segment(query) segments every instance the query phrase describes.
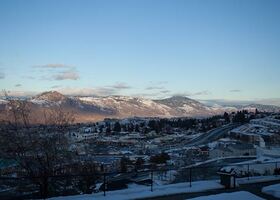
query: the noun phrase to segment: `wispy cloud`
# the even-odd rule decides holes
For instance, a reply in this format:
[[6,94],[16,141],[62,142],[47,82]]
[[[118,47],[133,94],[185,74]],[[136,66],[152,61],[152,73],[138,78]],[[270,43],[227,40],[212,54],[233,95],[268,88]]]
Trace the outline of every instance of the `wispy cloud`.
[[59,85],[55,85],[51,87],[52,89],[61,88],[63,86]]
[[21,87],[23,85],[21,84],[15,84],[15,87]]
[[145,90],[161,90],[166,88],[162,86],[148,86],[150,87],[146,87]]
[[68,71],[58,72],[58,73],[53,75],[52,78],[52,79],[57,80],[78,80],[80,78],[79,73],[75,70],[66,70]]
[[187,92],[175,92],[177,93],[173,93],[170,95],[175,96],[192,96],[191,93]]
[[112,88],[105,87],[89,88],[75,88],[68,87],[64,88],[60,88],[58,91],[66,95],[83,96],[108,96],[116,94],[116,90]]
[[131,96],[137,97],[148,98],[153,99],[157,99],[161,97],[161,93],[156,92],[154,93],[140,93],[132,94]]
[[169,82],[165,81],[161,81],[155,82],[151,81],[150,83],[149,81],[149,86],[146,87],[145,90],[166,90],[166,89],[165,85]]
[[58,91],[59,91],[64,94],[68,95],[83,96],[104,96],[119,95],[121,91],[128,89],[131,89],[132,87],[125,83],[121,82],[116,82],[115,84],[107,86],[94,87],[90,88],[72,88],[68,87],[64,88],[59,87]]
[[230,92],[234,93],[238,93],[242,91],[238,89],[232,89],[234,90],[230,90]]
[[172,96],[185,96],[192,97],[201,96],[210,95],[211,93],[210,91],[206,90],[204,91],[192,92],[184,91],[186,92],[173,93]]
[[169,90],[164,90],[160,91],[161,93],[166,94],[172,92]]
[[52,64],[36,65],[32,67],[38,69],[37,73],[42,73],[41,78],[43,80],[55,80],[59,81],[66,80],[77,80],[81,77],[80,76],[78,72],[74,66],[63,64],[59,64],[61,63],[56,64],[50,63]]
[[117,82],[113,85],[109,86],[111,88],[117,89],[118,90],[131,89],[132,87],[125,83],[121,82]]
[[50,64],[38,65],[32,66],[35,68],[47,68],[51,69],[64,68],[73,68],[73,66],[62,64],[56,63],[58,64]]
[[201,91],[194,93],[192,93],[191,96],[198,96],[205,95],[209,95],[212,93],[210,91],[206,90],[202,91]]

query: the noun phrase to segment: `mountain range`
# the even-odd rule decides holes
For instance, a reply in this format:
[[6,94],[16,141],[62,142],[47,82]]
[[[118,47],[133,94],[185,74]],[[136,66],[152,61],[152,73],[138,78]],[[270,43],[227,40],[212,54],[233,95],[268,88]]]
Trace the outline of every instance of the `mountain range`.
[[[138,117],[202,117],[222,114],[225,112],[233,112],[244,109],[252,111],[257,110],[271,112],[280,112],[280,107],[276,106],[259,104],[241,105],[221,105],[215,104],[211,106],[189,98],[181,96],[175,96],[168,98],[156,100],[136,97],[122,96],[94,97],[71,96],[67,96],[55,91],[51,91],[49,92],[45,92],[31,98],[27,99],[31,109],[32,114],[39,122],[44,111],[58,107],[58,106],[65,111],[70,111],[75,113],[77,123],[78,122],[85,122],[102,120],[105,118],[125,118],[137,116]],[[0,100],[0,109],[3,110],[7,109],[7,100]]]

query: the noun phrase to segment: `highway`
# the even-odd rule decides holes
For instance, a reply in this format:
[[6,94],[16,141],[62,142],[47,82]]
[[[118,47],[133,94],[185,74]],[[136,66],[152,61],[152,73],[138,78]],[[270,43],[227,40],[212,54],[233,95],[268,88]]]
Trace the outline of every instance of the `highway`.
[[201,145],[209,143],[215,141],[221,137],[229,131],[241,125],[239,124],[230,124],[228,125],[214,129],[214,130],[209,131],[206,133],[192,140],[185,143],[185,147],[188,147]]

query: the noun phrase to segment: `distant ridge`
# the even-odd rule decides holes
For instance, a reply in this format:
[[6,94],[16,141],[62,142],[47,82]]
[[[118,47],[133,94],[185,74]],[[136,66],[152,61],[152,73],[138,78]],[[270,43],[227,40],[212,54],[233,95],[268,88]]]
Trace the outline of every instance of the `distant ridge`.
[[[76,113],[77,122],[84,122],[102,120],[105,118],[113,118],[142,117],[202,117],[222,114],[225,112],[233,112],[244,109],[251,111],[258,109],[259,111],[276,112],[280,112],[280,107],[260,104],[251,104],[244,106],[237,105],[227,106],[217,105],[210,106],[184,96],[174,96],[169,98],[154,100],[144,98],[124,96],[93,97],[79,96],[67,96],[55,91],[51,91],[47,92],[44,92],[29,99],[32,111],[39,121],[44,110],[52,109],[58,106],[64,110]],[[4,106],[8,101],[1,101],[0,105],[0,109],[8,109]]]

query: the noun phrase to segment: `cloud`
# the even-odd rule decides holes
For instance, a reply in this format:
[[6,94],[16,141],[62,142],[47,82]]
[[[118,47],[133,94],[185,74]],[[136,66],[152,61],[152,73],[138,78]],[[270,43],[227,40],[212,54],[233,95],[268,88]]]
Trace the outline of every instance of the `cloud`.
[[157,99],[161,97],[161,93],[135,93],[137,94],[133,94],[130,96],[137,97],[146,98]]
[[204,90],[205,91],[193,92],[194,93],[186,91],[185,92],[173,93],[172,96],[185,96],[190,97],[201,96],[210,95],[211,93],[210,91]]
[[234,93],[238,93],[242,91],[238,89],[233,89],[235,90],[230,90],[230,92]]
[[165,85],[169,82],[167,81],[160,81],[156,82],[150,81],[149,84],[149,86],[144,89],[147,90],[166,90],[166,88],[162,85]]
[[119,92],[123,90],[129,89],[133,88],[132,87],[122,82],[117,82],[113,85],[105,86],[89,88],[77,88],[67,87],[63,88],[59,85],[55,85],[56,88],[59,88],[58,91],[66,95],[83,96],[104,96],[119,95]]
[[112,88],[119,90],[129,89],[133,88],[125,83],[121,82],[118,82],[113,85],[109,86],[111,88]]
[[62,68],[73,68],[73,66],[71,66],[63,64],[46,64],[44,65],[36,65],[32,67],[37,68],[47,68],[51,69]]
[[52,78],[52,79],[57,80],[78,80],[80,77],[78,73],[79,72],[77,72],[74,70],[68,70],[66,71],[58,72],[58,73],[53,75]]
[[108,96],[116,94],[116,90],[112,88],[106,87],[88,88],[74,88],[69,87],[65,88],[59,88],[61,89],[57,90],[63,94],[67,95],[82,96]]
[[202,91],[191,94],[191,96],[196,96],[205,95],[209,95],[212,93],[209,91],[205,90],[203,91]]
[[159,91],[164,94],[172,92],[169,90],[161,90],[163,91]]
[[162,86],[148,86],[150,87],[146,87],[145,90],[161,90],[166,88]]
[[23,85],[21,84],[16,84],[15,87],[21,87]]
[[5,78],[5,74],[2,72],[0,72],[0,79],[4,79]]
[[191,93],[187,92],[179,92],[177,93],[173,93],[170,95],[175,96],[192,96]]
[[61,88],[61,85],[55,85],[51,87],[52,89]]
[[[187,91],[181,92],[173,92],[169,90],[165,89],[166,90],[162,90],[148,93],[143,93],[133,94],[132,96],[142,97],[146,98],[155,99],[162,99],[167,98],[173,96],[191,97],[190,98],[197,96],[203,95],[207,95],[211,94],[211,92],[206,90],[204,91],[197,92],[193,93]],[[153,89],[152,91],[154,91]]]
[[39,73],[43,73],[41,77],[42,80],[55,80],[59,81],[64,80],[77,80],[81,77],[74,66],[72,66],[64,64],[54,64],[50,63],[52,64],[38,65],[33,66],[33,68],[37,68]]

